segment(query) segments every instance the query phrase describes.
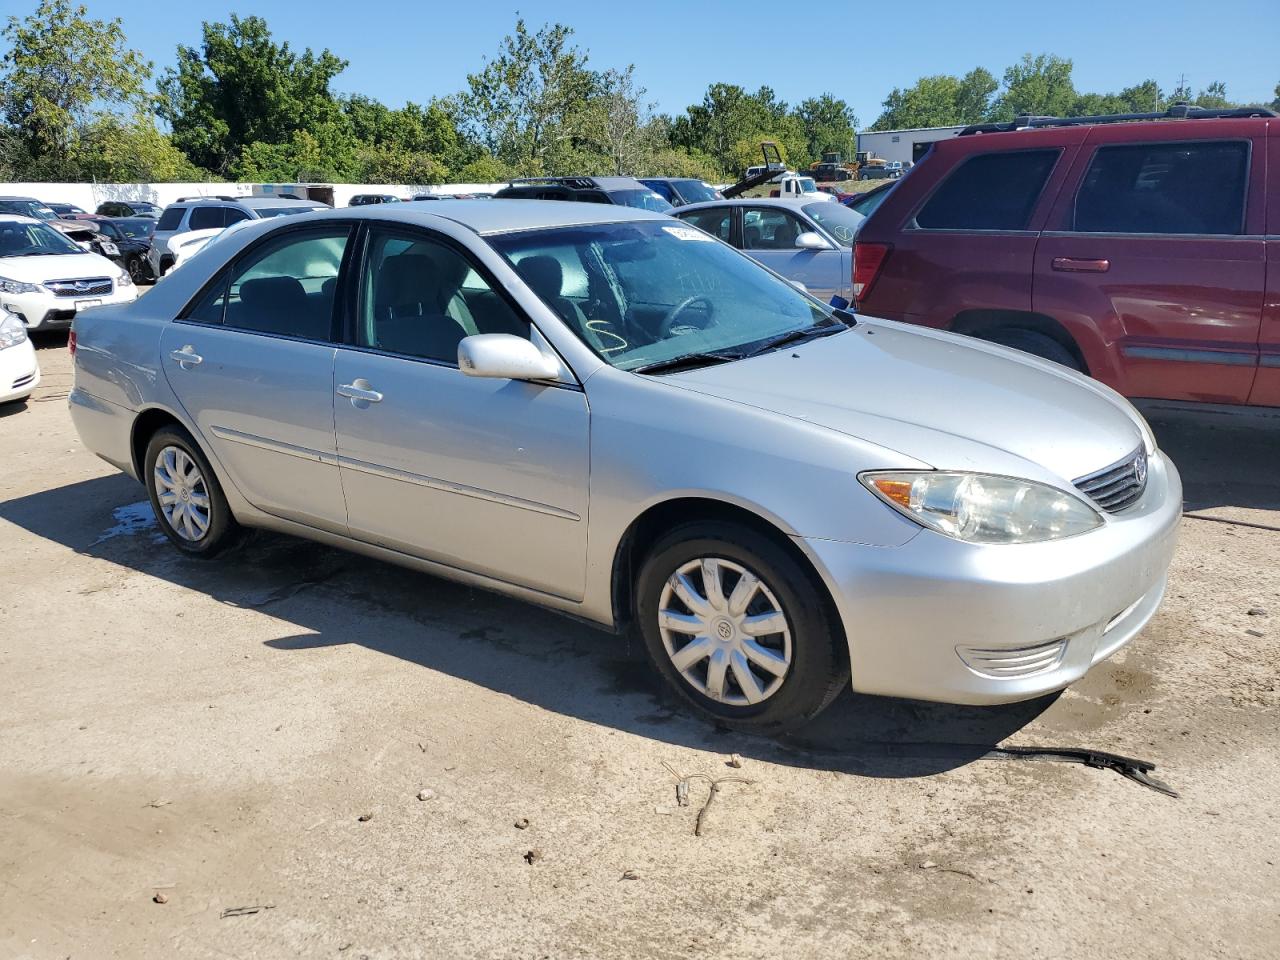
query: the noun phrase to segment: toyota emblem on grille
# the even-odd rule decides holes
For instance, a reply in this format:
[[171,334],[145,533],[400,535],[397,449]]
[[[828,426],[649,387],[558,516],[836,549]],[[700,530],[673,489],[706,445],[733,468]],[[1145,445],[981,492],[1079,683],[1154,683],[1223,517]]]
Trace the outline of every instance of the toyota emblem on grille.
[[1137,484],[1140,486],[1144,485],[1147,477],[1147,463],[1145,455],[1139,455],[1135,460],[1133,466],[1134,474]]

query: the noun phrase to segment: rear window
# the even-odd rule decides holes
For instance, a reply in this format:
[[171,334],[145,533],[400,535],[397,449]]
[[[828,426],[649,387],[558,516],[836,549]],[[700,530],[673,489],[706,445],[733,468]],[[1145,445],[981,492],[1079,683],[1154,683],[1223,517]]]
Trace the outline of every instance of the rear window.
[[1242,233],[1250,144],[1239,141],[1186,143],[1162,143],[1101,147],[1095,154],[1077,195],[1073,229],[1083,232],[1230,235]]
[[954,170],[924,205],[916,217],[916,226],[925,229],[978,230],[1022,230],[1027,228],[1034,208],[1061,151],[1055,149],[981,154],[971,157]]
[[172,231],[177,229],[187,208],[183,207],[168,207],[164,211],[159,219],[156,229],[160,231]]

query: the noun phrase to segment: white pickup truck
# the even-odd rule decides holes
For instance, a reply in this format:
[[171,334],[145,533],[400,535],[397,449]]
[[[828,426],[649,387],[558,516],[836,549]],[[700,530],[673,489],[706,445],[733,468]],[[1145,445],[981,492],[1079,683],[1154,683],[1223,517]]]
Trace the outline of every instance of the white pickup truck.
[[802,199],[808,201],[835,201],[835,197],[818,189],[814,177],[788,173],[777,180],[778,187],[770,191],[770,196],[785,199]]

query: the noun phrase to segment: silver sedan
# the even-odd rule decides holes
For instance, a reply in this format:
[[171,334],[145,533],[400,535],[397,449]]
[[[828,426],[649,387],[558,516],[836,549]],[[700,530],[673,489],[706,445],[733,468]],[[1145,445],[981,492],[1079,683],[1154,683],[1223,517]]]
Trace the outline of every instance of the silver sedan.
[[756,198],[710,201],[685,206],[673,211],[673,215],[718,237],[825,302],[838,298],[846,305],[852,302],[852,254],[856,235],[866,217],[827,197],[822,200],[801,200],[774,198]]
[[349,209],[253,224],[210,245],[133,306],[103,308],[76,318],[72,416],[87,447],[145,484],[163,532],[187,556],[213,557],[249,526],[284,531],[526,599],[615,630],[634,629],[673,688],[703,712],[738,728],[777,732],[815,717],[850,680],[857,691],[967,703],[1014,701],[1062,688],[1133,638],[1161,603],[1181,508],[1180,479],[1139,414],[1113,391],[1061,367],[999,346],[834,311],[706,233],[667,217],[622,207],[540,201],[448,202]]

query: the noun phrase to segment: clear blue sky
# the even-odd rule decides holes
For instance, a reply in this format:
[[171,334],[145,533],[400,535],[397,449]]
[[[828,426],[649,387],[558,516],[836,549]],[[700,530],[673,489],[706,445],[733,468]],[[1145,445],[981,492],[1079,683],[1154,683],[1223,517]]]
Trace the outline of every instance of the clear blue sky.
[[[163,69],[173,63],[176,44],[198,44],[201,20],[225,20],[231,12],[264,16],[276,37],[298,47],[328,48],[351,63],[335,83],[339,92],[361,92],[394,106],[456,92],[514,24],[517,10],[533,25],[557,20],[572,26],[596,69],[635,63],[638,79],[662,112],[677,113],[700,98],[710,82],[735,82],[752,90],[765,83],[790,104],[826,91],[847,100],[865,126],[873,121],[888,90],[933,73],[962,73],[979,64],[998,75],[1024,52],[1050,52],[1074,60],[1076,87],[1082,91],[1110,92],[1152,76],[1169,91],[1183,74],[1196,91],[1214,80],[1224,80],[1231,99],[1269,102],[1280,79],[1280,0],[1166,0],[1162,2],[1077,0],[1067,4],[997,0],[874,0],[868,3],[763,3],[758,0],[655,0],[626,4],[601,0],[505,3],[419,0],[314,0],[305,4],[280,0],[174,2],[170,0],[85,0],[93,16],[122,18],[130,42]],[[37,0],[3,0],[4,12],[29,13]],[[870,16],[858,12],[867,8],[885,12]]]

